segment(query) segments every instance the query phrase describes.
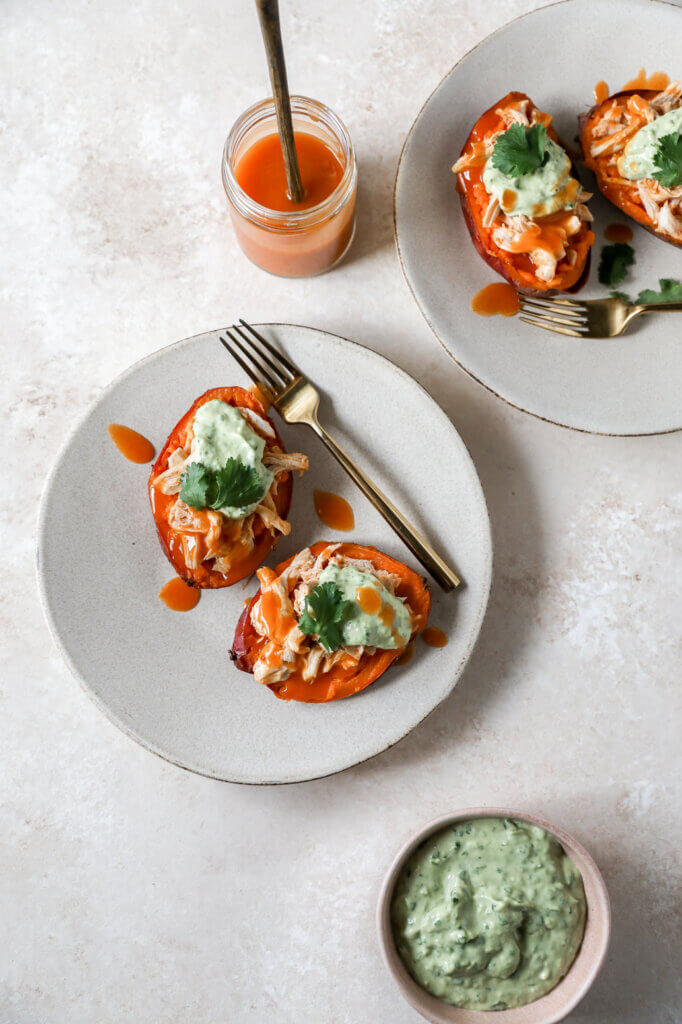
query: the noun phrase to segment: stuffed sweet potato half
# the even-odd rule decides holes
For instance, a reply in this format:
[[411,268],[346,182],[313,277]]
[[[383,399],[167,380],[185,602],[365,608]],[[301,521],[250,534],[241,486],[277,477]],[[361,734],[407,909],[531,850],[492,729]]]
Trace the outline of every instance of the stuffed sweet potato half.
[[269,687],[279,699],[318,703],[345,698],[364,689],[380,677],[404,651],[410,640],[426,627],[431,601],[425,581],[407,566],[371,547],[348,543],[317,542],[273,569],[258,569],[260,588],[245,608],[238,623],[230,656],[238,668],[253,674],[256,681]]
[[291,499],[293,471],[304,472],[309,465],[306,455],[286,452],[280,437],[257,397],[239,386],[210,389],[197,399],[172,431],[152,469],[148,483],[149,498],[161,544],[178,575],[189,584],[202,588],[217,588],[231,585],[255,572],[281,535],[291,532],[287,517]]
[[595,236],[590,227],[592,216],[586,205],[589,197],[575,176],[571,158],[553,128],[551,116],[539,110],[523,92],[511,92],[481,116],[470,133],[460,157],[453,167],[465,219],[474,244],[485,261],[522,293],[543,293],[577,291],[585,283],[589,270],[589,255]]
[[682,245],[682,84],[673,81],[663,90],[630,89],[612,95],[580,117],[580,139],[586,166],[594,172],[600,190],[606,198],[625,214],[662,239],[678,246]]

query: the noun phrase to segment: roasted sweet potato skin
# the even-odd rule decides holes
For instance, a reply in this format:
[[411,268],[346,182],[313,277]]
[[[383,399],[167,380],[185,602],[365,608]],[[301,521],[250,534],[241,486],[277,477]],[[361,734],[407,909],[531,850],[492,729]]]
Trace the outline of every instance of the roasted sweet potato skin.
[[599,190],[605,198],[621,212],[635,221],[650,233],[671,245],[682,248],[682,242],[658,230],[651,220],[641,203],[637,201],[638,195],[636,181],[629,186],[611,183],[605,179],[605,165],[603,161],[591,156],[590,151],[591,129],[600,120],[603,110],[615,100],[626,100],[635,94],[649,101],[655,98],[662,90],[630,89],[613,94],[600,103],[596,104],[579,116],[579,136],[584,162],[587,168],[594,173]]
[[[469,171],[459,172],[457,186],[464,219],[476,249],[487,264],[497,273],[507,280],[519,291],[529,295],[548,295],[567,292],[577,292],[583,287],[589,275],[591,245],[594,241],[594,233],[584,224],[579,234],[572,241],[578,254],[575,265],[563,267],[558,279],[548,283],[537,278],[533,272],[532,264],[528,257],[508,253],[498,248],[492,239],[492,231],[482,225],[482,212],[474,200],[474,187],[480,176],[480,169],[477,175]],[[492,130],[499,121],[496,110],[511,103],[527,100],[535,106],[524,92],[512,91],[484,112],[473,127],[460,154],[464,154],[477,140]],[[578,177],[570,151],[550,125],[546,130],[549,137],[563,148],[570,157],[573,176]]]
[[[236,563],[227,576],[212,570],[212,560],[202,563],[196,570],[185,565],[181,544],[175,531],[170,529],[166,517],[167,508],[175,500],[175,496],[165,496],[152,485],[156,477],[167,468],[169,455],[179,447],[183,446],[186,430],[200,406],[213,399],[219,399],[233,406],[247,408],[267,420],[274,433],[274,439],[265,444],[276,444],[284,451],[284,446],[274,425],[267,416],[259,399],[252,393],[240,387],[221,387],[208,390],[197,399],[172,430],[151,471],[148,484],[149,499],[161,546],[176,572],[188,585],[206,589],[214,589],[230,586],[251,575],[262,563],[279,538],[274,536],[259,521],[257,536],[254,531],[255,546],[248,556]],[[287,473],[282,479],[275,498],[275,505],[281,518],[286,518],[290,507],[293,485],[292,473]]]
[[[363,690],[380,677],[401,654],[402,650],[378,650],[373,654],[364,656],[359,665],[351,669],[335,666],[318,679],[308,682],[293,677],[283,682],[268,686],[279,699],[311,703],[322,703],[345,698]],[[344,542],[336,551],[349,557],[368,560],[378,568],[383,568],[401,577],[401,582],[396,591],[397,595],[405,599],[413,614],[413,638],[425,628],[430,610],[430,593],[426,581],[407,566],[373,547]],[[256,632],[251,621],[251,610],[260,597],[260,588],[244,608],[237,625],[230,656],[238,669],[253,674],[253,667],[264,641]],[[311,553],[316,557],[331,543],[323,540],[310,546]],[[275,572],[279,576],[295,557],[294,555],[276,567]]]

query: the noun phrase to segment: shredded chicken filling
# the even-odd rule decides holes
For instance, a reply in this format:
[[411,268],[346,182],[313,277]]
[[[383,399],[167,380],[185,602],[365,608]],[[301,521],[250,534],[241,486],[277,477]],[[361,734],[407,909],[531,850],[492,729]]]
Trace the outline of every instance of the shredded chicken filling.
[[163,494],[177,497],[167,510],[167,521],[170,528],[179,535],[185,563],[188,569],[198,569],[204,561],[214,560],[212,570],[226,577],[235,561],[244,559],[255,547],[255,525],[259,519],[273,537],[277,534],[288,535],[291,529],[290,523],[279,515],[276,505],[277,494],[286,473],[295,471],[301,474],[308,469],[308,458],[305,454],[284,452],[271,442],[276,436],[269,422],[252,410],[239,407],[239,411],[254,431],[267,440],[262,462],[274,475],[272,485],[253,512],[242,519],[230,519],[218,510],[206,509],[198,510],[184,503],[179,496],[182,475],[190,464],[198,459],[196,444],[190,424],[187,430],[184,447],[176,448],[168,458],[167,469],[154,479],[153,486]]
[[641,128],[668,112],[682,106],[682,83],[674,81],[650,101],[637,94],[630,96],[626,104],[615,99],[605,107],[600,117],[592,127],[590,153],[591,158],[607,157],[603,178],[606,184],[619,185],[630,189],[632,200],[642,206],[647,216],[659,232],[666,234],[678,241],[682,241],[682,186],[666,188],[653,178],[643,178],[633,181],[622,176],[618,168],[618,160],[627,144]]
[[[516,254],[526,254],[532,262],[537,279],[547,283],[555,279],[559,262],[565,259],[572,267],[578,255],[569,240],[579,233],[583,223],[591,222],[593,217],[586,204],[593,194],[583,191],[576,179],[568,178],[566,199],[573,207],[566,214],[534,219],[524,216],[514,216],[513,211],[505,212],[497,198],[491,196],[482,221],[483,227],[492,229],[492,239],[499,249]],[[552,117],[534,107],[525,99],[504,108],[498,108],[495,112],[504,123],[482,142],[476,144],[461,156],[451,169],[456,173],[484,165],[492,153],[498,136],[514,124],[529,127],[540,122],[547,128],[551,123]]]
[[[253,668],[254,679],[265,685],[283,682],[295,671],[299,672],[304,680],[311,681],[339,664],[349,668],[357,665],[365,654],[375,654],[376,648],[368,646],[343,646],[329,654],[314,638],[303,634],[296,623],[304,610],[306,598],[314,588],[324,568],[330,564],[354,567],[373,576],[394,596],[400,581],[400,576],[375,567],[369,560],[352,558],[338,553],[339,543],[327,546],[316,558],[308,547],[297,555],[279,577],[268,569],[258,570],[261,587],[261,597],[251,610],[251,622],[258,635],[266,639]],[[277,615],[274,624],[271,614],[263,609],[263,596],[273,592],[276,597]]]

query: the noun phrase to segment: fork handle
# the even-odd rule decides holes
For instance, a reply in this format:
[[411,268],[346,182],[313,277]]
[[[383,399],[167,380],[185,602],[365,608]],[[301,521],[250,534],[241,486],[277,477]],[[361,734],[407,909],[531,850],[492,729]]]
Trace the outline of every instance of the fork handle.
[[449,592],[459,586],[460,580],[456,574],[362,470],[358,467],[354,461],[314,418],[308,422],[338,462],[379,512],[388,524],[407,546],[421,564],[433,577],[445,592]]
[[675,302],[657,303],[651,303],[639,304],[638,313],[659,312],[682,312],[682,302],[674,301]]

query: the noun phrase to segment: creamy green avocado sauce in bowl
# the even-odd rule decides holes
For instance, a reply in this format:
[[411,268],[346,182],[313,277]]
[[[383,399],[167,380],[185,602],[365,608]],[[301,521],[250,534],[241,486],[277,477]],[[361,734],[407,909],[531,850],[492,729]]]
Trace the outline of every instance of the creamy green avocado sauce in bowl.
[[430,1021],[467,1023],[494,1014],[495,1020],[536,1024],[561,1020],[584,994],[599,969],[608,945],[610,922],[608,896],[596,865],[578,843],[535,818],[501,810],[442,819],[423,830],[397,856],[381,893],[378,919],[380,940],[387,965],[407,999]]
[[398,880],[392,903],[392,924],[398,950],[411,975],[429,992],[456,1006],[485,1010],[500,1010],[526,1005],[552,989],[568,971],[582,941],[586,912],[585,898],[580,873],[554,838],[541,828],[513,819],[481,818],[456,824],[426,840],[408,860]]

